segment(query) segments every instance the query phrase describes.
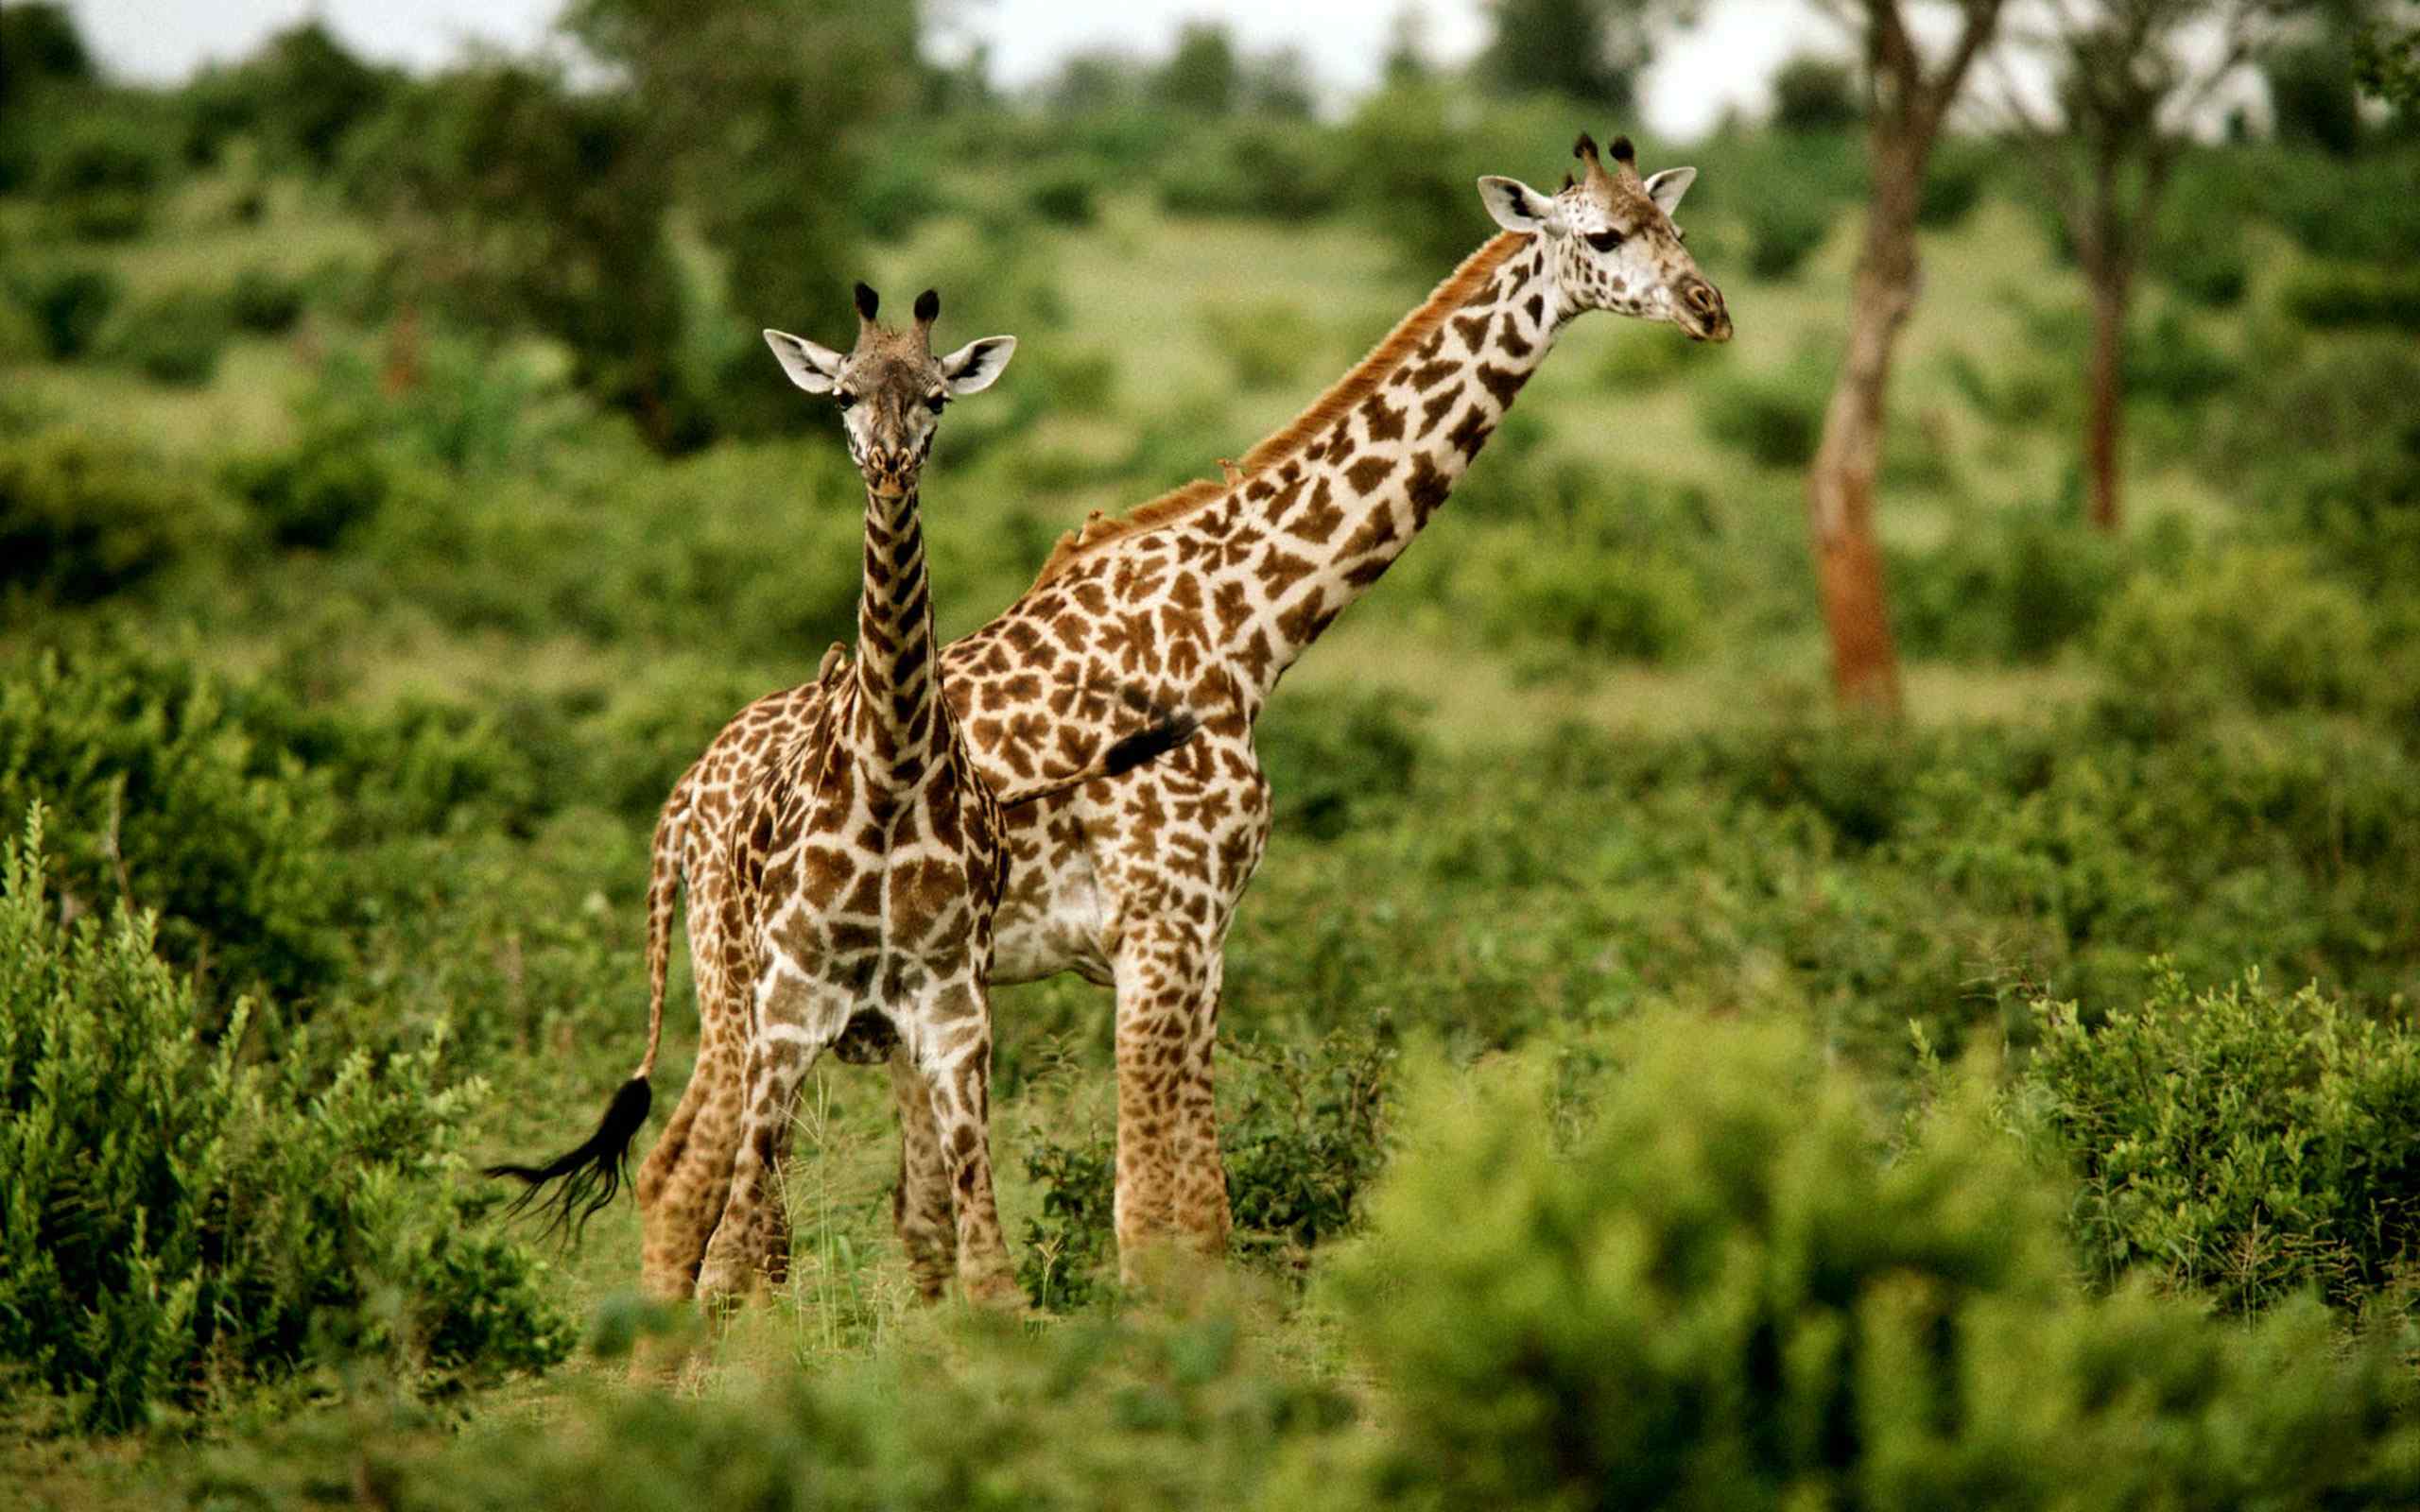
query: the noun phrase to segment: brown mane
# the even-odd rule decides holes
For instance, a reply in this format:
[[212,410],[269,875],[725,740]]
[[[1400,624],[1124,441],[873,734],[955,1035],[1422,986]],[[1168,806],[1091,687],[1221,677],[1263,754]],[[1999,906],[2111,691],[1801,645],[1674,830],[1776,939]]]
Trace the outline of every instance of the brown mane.
[[[1283,460],[1330,428],[1378,388],[1387,377],[1442,327],[1449,316],[1479,292],[1529,236],[1503,231],[1476,249],[1354,367],[1292,421],[1256,444],[1242,457],[1237,473],[1244,478]],[[1193,515],[1229,493],[1232,484],[1197,478],[1114,518],[1096,511],[1080,528],[1062,534],[1038,575],[1035,589],[1051,581],[1098,545]]]

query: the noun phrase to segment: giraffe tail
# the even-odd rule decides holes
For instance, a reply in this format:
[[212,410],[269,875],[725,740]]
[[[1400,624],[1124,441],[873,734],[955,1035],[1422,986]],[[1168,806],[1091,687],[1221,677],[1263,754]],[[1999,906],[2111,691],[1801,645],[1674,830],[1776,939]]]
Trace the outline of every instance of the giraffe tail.
[[1184,746],[1200,730],[1201,720],[1191,713],[1156,710],[1144,727],[1108,745],[1080,772],[1039,780],[1030,784],[1003,790],[997,797],[1003,808],[1013,808],[1057,796],[1096,780],[1122,775]]
[[628,1156],[633,1141],[648,1116],[652,1099],[650,1084],[643,1075],[629,1079],[615,1091],[596,1130],[587,1141],[541,1166],[499,1163],[483,1168],[487,1177],[520,1180],[526,1188],[506,1210],[507,1220],[529,1211],[549,1215],[544,1233],[549,1237],[568,1228],[568,1237],[576,1245],[588,1220],[610,1205],[628,1177]]
[[545,1233],[550,1236],[568,1228],[574,1244],[589,1219],[611,1204],[629,1177],[629,1153],[652,1107],[651,1074],[659,1047],[667,978],[672,914],[681,882],[680,845],[688,816],[688,777],[685,773],[659,815],[650,848],[650,878],[648,891],[649,1012],[647,1050],[634,1074],[615,1091],[596,1131],[581,1144],[541,1165],[500,1163],[483,1168],[487,1177],[520,1180],[525,1189],[505,1211],[508,1221],[532,1210],[548,1214]]

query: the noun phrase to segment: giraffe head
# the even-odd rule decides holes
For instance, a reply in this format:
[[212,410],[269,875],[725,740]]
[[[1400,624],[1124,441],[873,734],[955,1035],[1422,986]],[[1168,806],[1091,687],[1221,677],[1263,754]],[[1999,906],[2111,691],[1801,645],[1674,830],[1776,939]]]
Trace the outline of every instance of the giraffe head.
[[860,325],[855,348],[845,354],[782,332],[768,329],[763,334],[793,383],[809,393],[831,394],[840,409],[851,455],[873,492],[888,496],[904,495],[914,484],[933,443],[939,415],[949,400],[987,388],[1006,367],[1016,342],[1006,335],[979,339],[943,356],[934,356],[929,335],[940,310],[938,291],[927,289],[915,301],[913,325],[904,332],[877,324],[878,295],[862,282],[854,288]]
[[1720,292],[1700,273],[1671,216],[1697,174],[1693,167],[1669,168],[1641,180],[1628,137],[1616,137],[1610,149],[1611,169],[1600,160],[1596,142],[1583,132],[1574,149],[1585,171],[1550,197],[1510,178],[1487,177],[1478,180],[1483,199],[1495,219],[1507,230],[1545,236],[1550,272],[1566,311],[1603,309],[1641,318],[1670,321],[1697,340],[1730,340],[1732,325]]

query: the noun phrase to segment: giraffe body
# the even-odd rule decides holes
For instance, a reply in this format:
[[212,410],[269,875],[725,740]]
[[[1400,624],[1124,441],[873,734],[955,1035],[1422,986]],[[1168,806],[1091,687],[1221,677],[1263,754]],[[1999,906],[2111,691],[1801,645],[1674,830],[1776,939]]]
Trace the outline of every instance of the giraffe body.
[[[1068,688],[1117,680],[1201,720],[1191,743],[1150,765],[1072,786],[1006,814],[1007,883],[993,922],[991,981],[1017,983],[1070,971],[1115,988],[1118,1095],[1115,1224],[1126,1270],[1154,1243],[1174,1237],[1206,1252],[1222,1248],[1229,1222],[1210,1080],[1227,929],[1270,834],[1270,789],[1253,743],[1253,726],[1283,674],[1341,610],[1373,586],[1430,519],[1570,318],[1596,308],[1677,324],[1695,339],[1727,340],[1731,328],[1720,296],[1698,273],[1669,218],[1694,170],[1637,178],[1623,141],[1609,170],[1583,136],[1585,178],[1551,197],[1508,180],[1482,180],[1482,197],[1506,231],[1480,248],[1361,363],[1288,425],[1221,472],[1115,520],[1096,515],[1060,543],[1032,589],[995,620],[942,652],[942,688],[976,765],[998,787],[1032,778],[1065,732]],[[723,889],[717,837],[771,750],[821,717],[834,691],[813,682],[762,698],[736,716],[672,791],[657,831],[650,891],[650,970],[659,1015],[673,897],[685,875],[701,1023],[700,1066],[640,1177],[648,1287],[676,1296],[700,1245],[695,1173],[713,1170],[734,1122],[740,1021],[715,963],[731,955],[716,918]],[[936,1210],[929,1159],[907,1149],[897,1207],[905,1240],[912,1215]]]

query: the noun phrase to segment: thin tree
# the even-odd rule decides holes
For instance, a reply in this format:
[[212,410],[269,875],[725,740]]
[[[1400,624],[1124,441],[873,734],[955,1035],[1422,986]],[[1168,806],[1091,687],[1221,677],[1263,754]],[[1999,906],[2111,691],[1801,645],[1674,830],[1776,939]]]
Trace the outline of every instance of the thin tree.
[[1832,0],[1828,8],[1861,36],[1871,189],[1851,301],[1846,349],[1808,480],[1810,534],[1831,644],[1835,694],[1841,705],[1894,717],[1901,705],[1899,670],[1887,612],[1880,551],[1874,531],[1875,489],[1881,457],[1888,385],[1895,343],[1920,289],[1915,227],[1926,166],[1945,117],[1978,55],[1992,41],[2004,0],[1958,0],[1957,35],[1938,60],[1928,60],[1914,40],[1900,0]]
[[2013,81],[2003,81],[2001,100],[2016,136],[2027,147],[2068,235],[2088,291],[2091,335],[2086,369],[2085,465],[2091,523],[2104,533],[2118,531],[2122,520],[2120,458],[2126,324],[2141,263],[2175,163],[2189,141],[2188,125],[2222,83],[2244,64],[2290,6],[2287,0],[2040,0],[2020,36],[2052,65],[2058,114],[2040,111]]

